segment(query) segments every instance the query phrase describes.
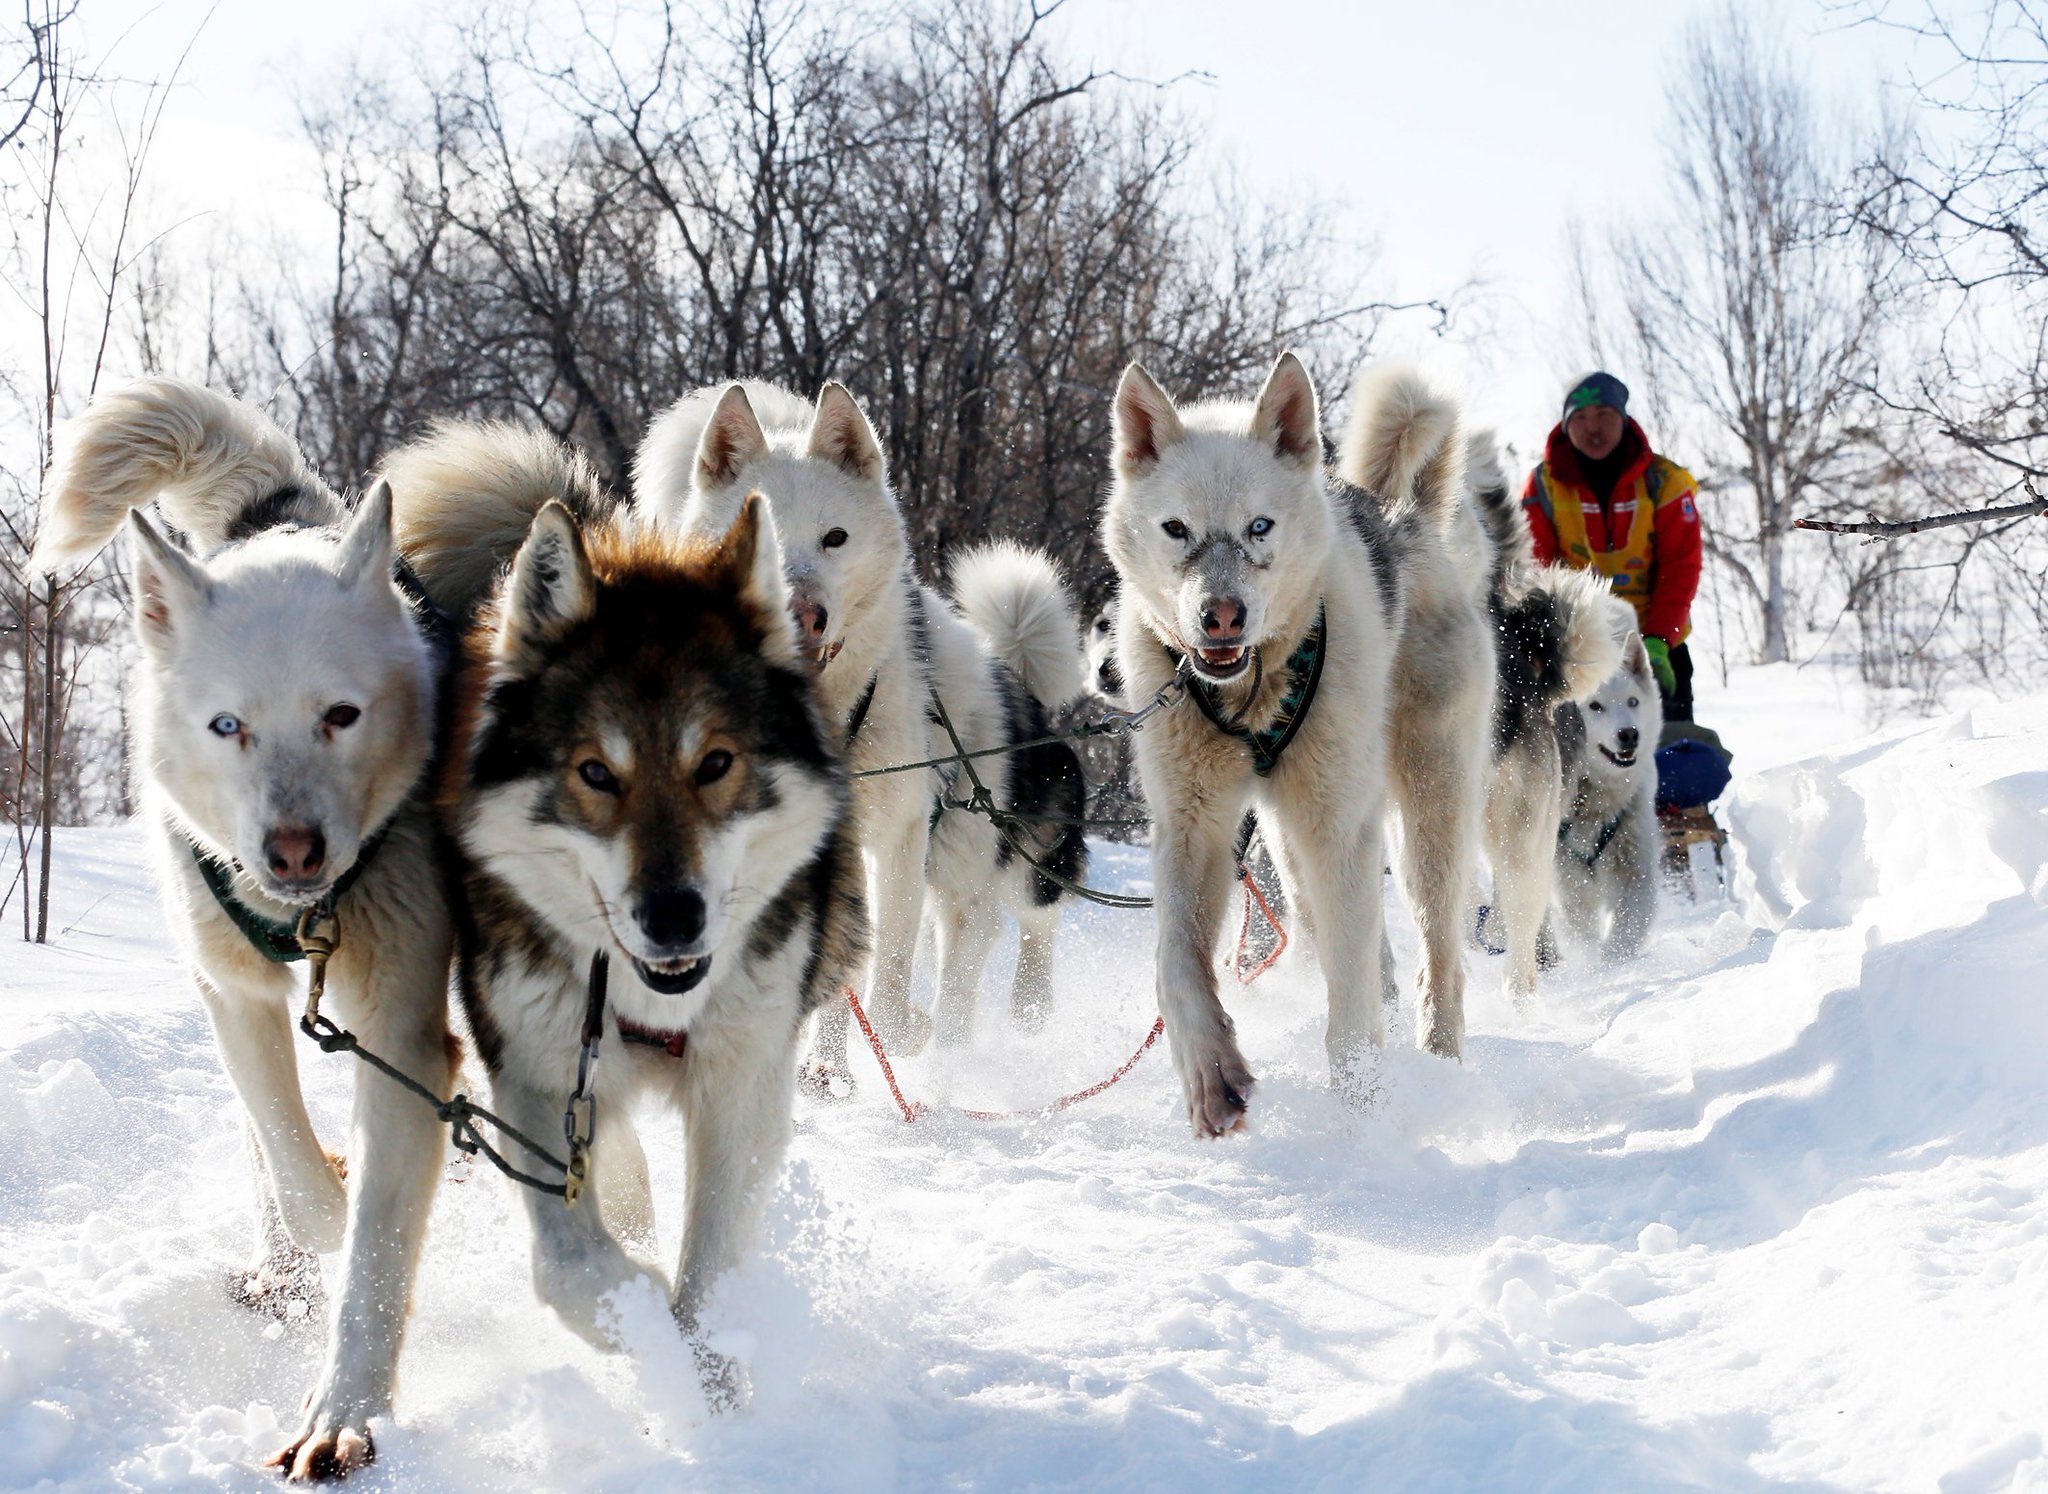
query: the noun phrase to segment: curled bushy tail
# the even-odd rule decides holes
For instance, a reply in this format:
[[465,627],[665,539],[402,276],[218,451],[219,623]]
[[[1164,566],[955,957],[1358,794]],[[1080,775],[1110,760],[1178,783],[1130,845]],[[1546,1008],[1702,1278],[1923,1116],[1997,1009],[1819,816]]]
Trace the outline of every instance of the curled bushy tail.
[[1052,560],[1041,551],[1003,540],[956,553],[951,562],[954,602],[964,617],[983,637],[994,655],[1020,675],[1031,695],[1043,705],[1054,708],[1078,696],[1084,687],[1085,663],[1077,623],[1062,579]]
[[551,500],[560,501],[583,523],[609,517],[617,508],[586,459],[547,432],[496,422],[470,423],[442,422],[389,456],[378,475],[392,485],[395,539],[434,603],[454,618],[467,619],[521,547],[536,513]]
[[1582,704],[1622,667],[1625,643],[1638,632],[1634,608],[1613,594],[1608,578],[1595,571],[1552,565],[1535,569],[1534,586],[1550,595],[1560,629],[1559,663],[1565,698]]
[[1464,500],[1464,444],[1458,439],[1459,411],[1455,401],[1432,385],[1417,368],[1404,364],[1386,364],[1365,370],[1355,385],[1352,410],[1339,449],[1339,471],[1344,480],[1377,496],[1391,518],[1409,510],[1448,524]]
[[313,472],[297,446],[267,415],[231,396],[184,381],[151,378],[108,392],[58,428],[42,523],[30,566],[48,575],[88,560],[116,534],[129,512],[156,500],[168,520],[204,554],[231,540],[284,521],[326,525],[344,517],[343,503]]
[[1466,483],[1493,555],[1490,589],[1497,595],[1512,592],[1528,584],[1529,572],[1534,568],[1533,547],[1526,519],[1512,493],[1493,430],[1474,431],[1466,439]]

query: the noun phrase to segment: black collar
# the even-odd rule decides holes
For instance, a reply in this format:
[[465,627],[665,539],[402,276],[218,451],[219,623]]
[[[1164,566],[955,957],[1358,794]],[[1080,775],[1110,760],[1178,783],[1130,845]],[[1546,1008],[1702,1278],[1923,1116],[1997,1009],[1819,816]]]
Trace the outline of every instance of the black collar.
[[[1276,715],[1265,727],[1255,732],[1244,727],[1238,717],[1224,713],[1218,688],[1191,671],[1187,674],[1189,694],[1206,718],[1219,730],[1245,742],[1251,753],[1254,772],[1260,777],[1269,777],[1308,716],[1317,690],[1326,652],[1326,608],[1319,604],[1316,620],[1286,662],[1287,678]],[[1177,668],[1187,661],[1175,654]]]

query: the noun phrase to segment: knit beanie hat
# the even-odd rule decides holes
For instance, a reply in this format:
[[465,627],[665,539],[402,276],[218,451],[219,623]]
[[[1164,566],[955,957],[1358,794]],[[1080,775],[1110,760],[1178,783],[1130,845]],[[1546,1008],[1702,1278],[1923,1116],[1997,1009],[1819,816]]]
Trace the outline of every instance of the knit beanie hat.
[[1565,397],[1561,420],[1567,422],[1575,411],[1591,407],[1606,406],[1625,416],[1628,396],[1627,386],[1614,376],[1603,371],[1596,371],[1587,375],[1574,386]]

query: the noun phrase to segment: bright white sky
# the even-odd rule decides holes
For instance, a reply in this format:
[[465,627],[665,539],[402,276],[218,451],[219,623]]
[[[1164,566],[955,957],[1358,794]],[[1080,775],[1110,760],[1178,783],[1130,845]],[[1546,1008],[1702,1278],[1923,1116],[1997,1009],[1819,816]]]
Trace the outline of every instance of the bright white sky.
[[[1359,259],[1358,297],[1406,300],[1444,292],[1477,275],[1487,284],[1462,337],[1446,342],[1429,335],[1426,315],[1395,323],[1386,348],[1421,355],[1465,388],[1469,402],[1526,456],[1539,443],[1584,355],[1567,313],[1565,242],[1574,216],[1596,232],[1622,212],[1661,211],[1660,96],[1687,21],[1713,3],[1604,3],[1600,0],[1359,0],[1072,0],[1062,19],[1075,52],[1099,65],[1154,78],[1201,70],[1214,80],[1181,85],[1180,104],[1209,125],[1211,149],[1258,191],[1299,191],[1335,205],[1362,245],[1378,241],[1378,260]],[[322,75],[356,53],[402,67],[428,8],[401,0],[282,6],[273,0],[221,0],[200,34],[158,149],[164,200],[262,238],[268,225],[317,231],[318,209],[287,80]],[[1767,10],[1825,95],[1865,116],[1875,113],[1877,79],[1903,64],[1901,43],[1864,27],[1844,31],[1819,0],[1794,0]],[[131,75],[158,73],[208,12],[204,0],[82,0],[95,49],[132,27],[117,56]]]

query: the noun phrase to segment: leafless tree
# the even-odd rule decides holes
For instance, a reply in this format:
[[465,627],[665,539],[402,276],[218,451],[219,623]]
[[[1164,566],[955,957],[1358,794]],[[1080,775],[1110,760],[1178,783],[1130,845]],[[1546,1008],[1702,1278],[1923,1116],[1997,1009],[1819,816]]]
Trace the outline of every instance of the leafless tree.
[[[1664,403],[1701,416],[1707,474],[1715,486],[1740,486],[1752,500],[1746,522],[1716,503],[1705,505],[1709,551],[1752,605],[1760,661],[1786,660],[1795,599],[1789,595],[1785,551],[1793,519],[1801,513],[1834,512],[1865,498],[1874,463],[1872,387],[1893,291],[1891,241],[1872,223],[1844,233],[1836,203],[1848,153],[1821,117],[1810,93],[1745,10],[1727,9],[1691,28],[1666,96],[1669,203],[1653,217],[1617,232],[1611,246],[1625,316],[1627,345]],[[1884,198],[1871,199],[1873,221],[1890,211]]]

